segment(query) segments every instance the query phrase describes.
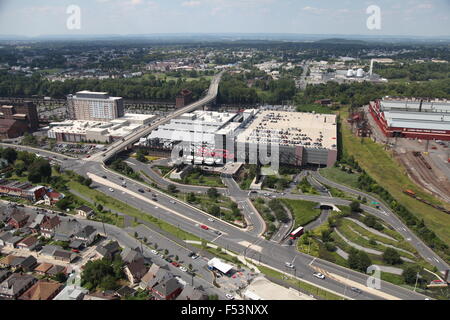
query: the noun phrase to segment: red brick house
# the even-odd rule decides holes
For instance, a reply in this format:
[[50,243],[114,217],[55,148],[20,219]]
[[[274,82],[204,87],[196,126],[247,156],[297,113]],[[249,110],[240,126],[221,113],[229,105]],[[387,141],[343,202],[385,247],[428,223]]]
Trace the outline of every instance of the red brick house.
[[41,233],[45,238],[50,238],[54,236],[56,228],[61,224],[61,221],[58,216],[55,216],[51,218],[42,223],[40,227]]
[[25,214],[22,212],[14,212],[11,216],[10,221],[9,219],[8,224],[16,229],[22,228],[27,223],[29,216]]
[[160,283],[151,289],[155,298],[158,300],[172,300],[176,299],[183,289],[181,284],[180,284],[176,278],[172,278],[168,280],[160,282]]

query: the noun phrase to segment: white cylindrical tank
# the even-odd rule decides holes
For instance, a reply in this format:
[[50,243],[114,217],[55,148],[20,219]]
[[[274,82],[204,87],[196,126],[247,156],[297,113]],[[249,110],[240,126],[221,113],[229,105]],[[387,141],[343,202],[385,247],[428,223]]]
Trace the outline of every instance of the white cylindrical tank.
[[347,77],[353,77],[354,75],[354,71],[351,69],[350,68],[347,72]]
[[360,68],[360,69],[357,70],[357,72],[356,76],[360,78],[364,77],[365,72],[364,71],[364,70]]

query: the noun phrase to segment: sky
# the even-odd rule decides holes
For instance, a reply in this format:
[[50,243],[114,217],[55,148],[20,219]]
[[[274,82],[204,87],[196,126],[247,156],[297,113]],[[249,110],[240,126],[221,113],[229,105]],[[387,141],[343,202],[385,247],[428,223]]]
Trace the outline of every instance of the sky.
[[[450,0],[376,0],[372,1],[360,0],[0,0],[0,35],[23,35],[27,36],[50,35],[148,34],[159,33],[274,33],[319,34],[389,35],[424,36],[450,36]],[[367,21],[374,12],[366,13],[371,4],[380,8],[380,28],[368,28]],[[73,15],[66,13],[70,5],[76,5],[80,10],[80,19],[72,19]],[[68,28],[67,23],[69,18],[72,26],[78,27],[75,22],[79,21],[79,29]]]

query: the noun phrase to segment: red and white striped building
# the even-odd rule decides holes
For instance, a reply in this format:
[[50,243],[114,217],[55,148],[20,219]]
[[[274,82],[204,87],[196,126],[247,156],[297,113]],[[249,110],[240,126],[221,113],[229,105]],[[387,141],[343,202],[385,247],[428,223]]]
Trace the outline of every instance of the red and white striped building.
[[369,111],[373,118],[384,134],[388,137],[396,137],[414,138],[428,140],[450,140],[450,101],[444,100],[399,99],[386,97],[382,99],[370,102]]

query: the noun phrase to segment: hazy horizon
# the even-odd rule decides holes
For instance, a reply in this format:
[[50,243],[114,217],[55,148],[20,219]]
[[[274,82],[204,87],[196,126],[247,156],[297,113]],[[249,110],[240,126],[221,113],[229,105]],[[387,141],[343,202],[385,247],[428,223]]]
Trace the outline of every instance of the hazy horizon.
[[[362,0],[351,1],[313,0],[130,0],[0,0],[0,35],[28,37],[45,36],[71,36],[106,35],[123,36],[127,35],[218,34],[257,34],[328,35],[388,37],[450,37],[450,0],[402,0],[398,1],[380,0],[373,2]],[[371,14],[366,11],[370,5],[377,5],[381,11],[381,27],[376,29],[369,29],[366,24]],[[79,28],[71,29],[67,27],[67,21],[72,14],[67,11],[70,5],[76,5],[80,10]]]

